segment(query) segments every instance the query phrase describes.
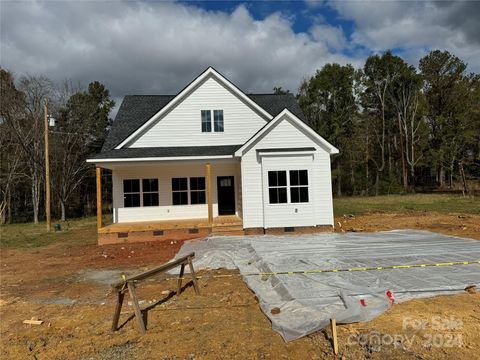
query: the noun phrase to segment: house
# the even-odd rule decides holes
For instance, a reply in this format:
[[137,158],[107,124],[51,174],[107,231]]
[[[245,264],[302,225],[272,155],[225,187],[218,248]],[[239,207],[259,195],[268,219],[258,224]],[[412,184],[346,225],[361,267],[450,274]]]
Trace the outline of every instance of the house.
[[[313,231],[333,227],[330,155],[338,153],[337,149],[310,128],[293,94],[246,94],[214,69],[210,67],[176,95],[125,96],[101,152],[87,161],[97,166],[98,231],[100,244],[122,241],[139,241],[170,238],[188,238],[206,235],[210,233],[237,234],[282,233],[286,231]],[[101,220],[101,168],[112,171],[113,224],[103,227]]]

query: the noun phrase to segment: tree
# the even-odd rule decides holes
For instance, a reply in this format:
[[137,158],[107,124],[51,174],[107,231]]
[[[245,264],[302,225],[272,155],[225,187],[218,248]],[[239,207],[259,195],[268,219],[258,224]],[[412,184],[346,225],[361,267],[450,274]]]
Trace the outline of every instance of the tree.
[[[380,179],[386,165],[386,153],[391,139],[388,133],[392,126],[386,122],[392,123],[392,118],[387,119],[387,112],[392,112],[392,109],[387,109],[391,103],[389,97],[390,93],[389,91],[394,81],[398,78],[400,69],[403,62],[401,58],[392,54],[390,50],[381,55],[372,55],[367,59],[363,68],[362,77],[363,90],[361,96],[361,103],[364,110],[367,129],[367,141],[372,137],[373,148],[373,156],[367,156],[367,164],[370,159],[375,166],[376,170],[375,187],[375,195],[379,194]],[[372,136],[368,136],[372,131]],[[391,156],[390,150],[388,155]]]
[[291,91],[287,89],[287,90],[282,89],[282,87],[275,87],[273,88],[274,94],[280,94],[282,95],[291,93],[289,92]]
[[303,82],[300,87],[299,92],[299,104],[316,131],[328,141],[342,149],[342,153],[334,160],[334,165],[337,169],[331,174],[335,177],[337,193],[339,197],[342,193],[342,164],[347,163],[352,160],[351,138],[354,131],[354,126],[353,122],[357,111],[357,106],[354,94],[354,84],[357,74],[351,65],[342,66],[334,63],[325,65],[321,70],[317,70],[315,76]]
[[422,117],[419,113],[420,99],[421,95],[420,91],[422,83],[420,77],[413,66],[403,63],[402,67],[399,71],[399,75],[394,81],[390,91],[391,100],[397,113],[398,124],[400,136],[400,142],[402,165],[402,180],[405,192],[409,191],[409,184],[413,190],[415,184],[415,167],[421,159],[422,155],[421,151],[424,138],[425,124]]
[[90,167],[86,162],[87,155],[100,149],[105,139],[106,131],[109,121],[108,115],[115,103],[110,98],[109,92],[100,82],[92,82],[86,92],[73,90],[71,85],[66,83],[61,92],[72,95],[60,97],[68,99],[65,104],[59,104],[58,119],[56,128],[52,135],[52,169],[55,193],[60,203],[62,221],[66,221],[66,209],[68,201],[74,192],[77,191],[88,175]]
[[435,50],[420,60],[419,67],[424,80],[423,89],[426,99],[426,115],[430,129],[430,146],[433,163],[437,170],[437,178],[438,184],[442,187],[444,186],[445,168],[450,168],[450,187],[456,155],[451,150],[451,142],[445,140],[456,138],[449,135],[455,125],[455,120],[463,109],[463,98],[457,98],[457,87],[462,81],[466,69],[466,65],[462,60],[446,51]]
[[8,215],[8,222],[11,222],[11,217],[12,213],[11,208],[12,188],[15,183],[21,176],[20,172],[22,163],[22,154],[13,129],[10,124],[20,121],[23,114],[24,104],[24,97],[22,93],[16,89],[13,77],[10,73],[0,68],[0,80],[1,84],[0,119],[0,147],[2,150],[0,154],[0,224],[7,222],[7,213]]
[[33,217],[34,223],[38,223],[39,219],[39,213],[41,192],[41,187],[43,180],[45,171],[44,162],[44,100],[52,97],[52,84],[50,80],[42,76],[36,76],[28,75],[20,78],[18,89],[22,94],[24,107],[21,112],[22,116],[9,118],[7,123],[15,136],[16,140],[21,147],[25,156],[25,160],[27,165],[24,170],[24,175],[30,179],[31,187],[31,199],[33,211]]

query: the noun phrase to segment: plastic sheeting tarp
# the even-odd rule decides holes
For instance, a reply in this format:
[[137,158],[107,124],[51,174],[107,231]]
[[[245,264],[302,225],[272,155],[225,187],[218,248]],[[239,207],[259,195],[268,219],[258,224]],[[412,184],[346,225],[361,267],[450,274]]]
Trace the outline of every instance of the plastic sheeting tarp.
[[[258,297],[262,310],[271,321],[273,329],[279,332],[286,341],[294,340],[326,327],[330,318],[336,318],[339,323],[368,321],[381,314],[391,306],[391,298],[386,294],[390,289],[397,302],[443,294],[450,294],[462,291],[467,285],[478,284],[480,280],[480,264],[366,271],[314,273],[308,274],[253,276],[247,274],[263,272],[281,272],[326,269],[342,269],[366,267],[474,261],[480,260],[480,241],[443,235],[424,231],[403,230],[397,231],[370,233],[327,233],[310,235],[288,236],[209,237],[205,240],[186,242],[179,251],[178,257],[195,250],[195,269],[239,269],[245,282]],[[281,312],[273,316],[271,309],[277,307]]]

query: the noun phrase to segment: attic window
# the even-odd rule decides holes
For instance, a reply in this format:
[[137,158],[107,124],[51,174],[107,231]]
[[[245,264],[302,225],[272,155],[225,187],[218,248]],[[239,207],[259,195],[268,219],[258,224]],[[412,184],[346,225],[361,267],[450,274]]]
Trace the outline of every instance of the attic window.
[[202,132],[210,132],[212,131],[211,120],[211,111],[209,110],[201,110],[201,126]]
[[[212,132],[212,127],[214,132],[224,132],[224,121],[223,110],[201,110],[201,129],[202,133]],[[213,121],[213,127],[212,124],[212,119]],[[213,111],[213,116],[211,115]]]
[[214,110],[214,131],[217,132],[222,132],[224,131],[224,127],[223,110]]

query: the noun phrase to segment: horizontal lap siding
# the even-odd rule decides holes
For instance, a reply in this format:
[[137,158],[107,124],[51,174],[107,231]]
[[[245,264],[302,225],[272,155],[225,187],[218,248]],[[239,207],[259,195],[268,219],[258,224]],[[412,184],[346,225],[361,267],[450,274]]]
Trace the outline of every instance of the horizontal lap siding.
[[[172,110],[127,147],[157,147],[178,146],[239,145],[244,143],[267,122],[249,106],[221,84],[213,78],[209,78],[197,88]],[[224,110],[224,132],[201,133],[201,110]]]
[[[305,155],[303,156],[270,156],[262,158],[262,170],[264,182],[263,186],[264,192],[264,210],[265,228],[292,226],[317,226],[315,209],[316,199],[315,193],[316,183],[314,174],[316,170],[313,165],[313,155]],[[277,171],[280,170],[286,170],[288,179],[288,170],[308,170],[309,184],[309,202],[305,203],[295,203],[273,204],[269,204],[268,185],[268,171]]]
[[[205,162],[190,162],[186,163],[172,162],[170,163],[159,163],[154,165],[144,166],[131,166],[114,169],[112,178],[113,182],[113,194],[114,222],[156,221],[161,220],[206,218],[208,215],[207,204],[193,205],[172,205],[171,177],[205,177]],[[143,178],[155,178],[159,180],[159,202],[160,206],[146,207],[124,208],[123,189],[123,179],[141,179]],[[238,162],[211,162],[212,184],[212,199],[214,216],[218,216],[218,210],[217,189],[216,182],[217,176],[234,176],[238,195],[238,187],[240,183],[240,171]],[[237,210],[240,209],[237,202]]]
[[[241,161],[243,192],[242,196],[243,204],[243,220],[245,228],[267,227],[272,225],[264,220],[269,217],[264,215],[264,205],[263,196],[269,197],[263,190],[268,184],[263,184],[262,167],[262,158],[257,154],[256,149],[314,147],[316,150],[310,159],[311,169],[309,173],[310,186],[309,193],[312,198],[312,204],[286,204],[292,209],[298,208],[302,213],[308,209],[314,213],[313,219],[308,215],[303,221],[300,216],[293,218],[284,214],[279,217],[278,211],[283,204],[270,214],[277,217],[276,226],[300,226],[323,225],[333,225],[333,216],[330,167],[330,154],[320,147],[296,125],[285,117],[271,131],[243,156]],[[295,161],[294,158],[285,156],[276,160],[285,170],[296,168],[300,169],[301,165],[305,165],[304,159]]]

